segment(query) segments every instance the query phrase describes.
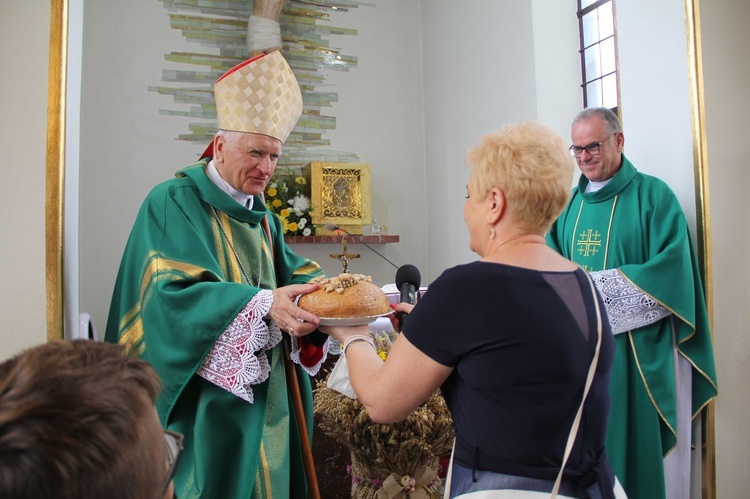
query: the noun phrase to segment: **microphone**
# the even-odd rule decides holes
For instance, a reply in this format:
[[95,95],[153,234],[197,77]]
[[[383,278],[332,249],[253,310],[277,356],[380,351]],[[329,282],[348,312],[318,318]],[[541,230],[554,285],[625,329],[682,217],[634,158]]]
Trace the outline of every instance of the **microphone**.
[[[325,228],[330,231],[339,231],[353,238],[356,237],[347,231],[339,226],[332,223],[326,223]],[[394,267],[394,268],[399,269],[399,267],[383,255],[377,251],[364,241],[360,238],[359,242],[364,245]]]
[[[395,280],[395,284],[400,291],[400,301],[406,303],[413,305],[416,301],[416,295],[419,289],[421,282],[421,276],[419,270],[413,265],[407,264],[397,269]],[[396,322],[393,327],[398,331],[403,330],[408,314],[405,312],[397,312],[395,315]]]
[[413,265],[407,264],[398,268],[395,279],[396,286],[400,291],[400,301],[413,305],[416,300],[416,294],[421,284],[421,276],[419,270]]

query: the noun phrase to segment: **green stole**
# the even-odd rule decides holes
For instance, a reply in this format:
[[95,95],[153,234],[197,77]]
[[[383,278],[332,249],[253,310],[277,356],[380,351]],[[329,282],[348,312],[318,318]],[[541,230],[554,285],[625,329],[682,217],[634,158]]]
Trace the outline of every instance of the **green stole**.
[[[156,404],[163,426],[185,434],[185,448],[175,479],[178,498],[225,498],[306,497],[307,492],[296,421],[293,415],[282,362],[283,342],[266,352],[271,368],[268,381],[252,386],[255,403],[249,403],[194,374],[222,332],[260,289],[273,289],[279,285],[303,283],[322,272],[315,262],[298,257],[284,242],[279,217],[270,216],[271,242],[260,224],[268,212],[259,197],[251,210],[245,209],[204,176],[207,159],[177,172],[178,177],[158,185],[144,201],[125,250],[112,299],[105,340],[126,344],[154,366],[164,385]],[[308,434],[312,436],[312,397],[309,377],[296,365],[308,424]],[[247,272],[250,283],[245,280],[242,270]]]
[[[582,175],[566,209],[553,226],[547,238],[549,245],[590,272],[615,268],[634,285],[672,312],[679,353],[692,364],[692,409],[694,417],[717,393],[715,369],[705,299],[695,253],[683,212],[674,194],[662,180],[639,173],[623,154],[621,169],[606,186],[597,192],[585,193],[588,180]],[[606,450],[615,471],[630,497],[664,497],[663,459],[676,445],[677,412],[672,318],[668,317],[651,325],[615,336],[616,348],[610,391],[612,399]]]

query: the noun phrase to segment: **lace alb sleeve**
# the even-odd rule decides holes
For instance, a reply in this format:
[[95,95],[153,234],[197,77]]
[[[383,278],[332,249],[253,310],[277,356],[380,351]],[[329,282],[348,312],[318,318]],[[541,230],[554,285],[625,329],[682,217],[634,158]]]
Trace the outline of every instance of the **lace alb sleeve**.
[[291,336],[291,348],[290,357],[292,361],[301,366],[305,372],[311,376],[317,375],[323,363],[325,363],[328,354],[331,349],[332,339],[329,337],[323,345],[323,354],[321,360],[316,364],[310,367],[306,366],[300,362],[300,345],[297,337]]
[[282,335],[277,325],[272,321],[268,326],[263,320],[273,304],[273,292],[269,290],[261,290],[253,297],[219,337],[197,371],[198,375],[250,403],[254,401],[252,385],[260,384],[269,378],[270,366],[265,351],[271,349],[281,341]]
[[590,275],[596,286],[601,296],[606,308],[613,334],[618,334],[639,328],[656,322],[670,315],[671,312],[662,306],[654,299],[637,288],[616,269],[609,269],[601,271],[591,272]]

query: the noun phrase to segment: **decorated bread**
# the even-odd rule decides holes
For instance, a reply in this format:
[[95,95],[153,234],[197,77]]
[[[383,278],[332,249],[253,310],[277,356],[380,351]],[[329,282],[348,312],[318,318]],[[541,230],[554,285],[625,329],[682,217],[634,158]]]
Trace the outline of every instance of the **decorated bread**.
[[314,283],[320,283],[320,288],[314,292],[301,296],[298,302],[299,307],[323,318],[344,318],[367,317],[385,314],[390,311],[388,299],[385,294],[377,285],[373,284],[371,276],[356,274],[343,273],[336,277],[317,277],[309,282]]

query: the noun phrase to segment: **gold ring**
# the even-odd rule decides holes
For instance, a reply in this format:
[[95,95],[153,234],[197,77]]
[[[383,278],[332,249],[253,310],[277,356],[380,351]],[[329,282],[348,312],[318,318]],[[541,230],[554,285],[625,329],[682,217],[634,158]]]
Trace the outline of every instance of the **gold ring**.
[[289,328],[288,326],[288,333],[290,334],[294,334],[294,328],[290,326]]

